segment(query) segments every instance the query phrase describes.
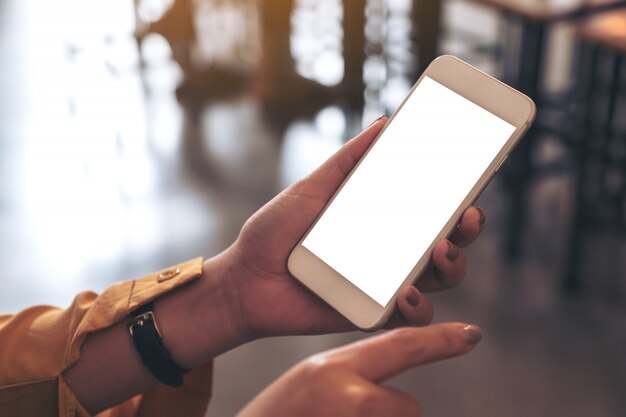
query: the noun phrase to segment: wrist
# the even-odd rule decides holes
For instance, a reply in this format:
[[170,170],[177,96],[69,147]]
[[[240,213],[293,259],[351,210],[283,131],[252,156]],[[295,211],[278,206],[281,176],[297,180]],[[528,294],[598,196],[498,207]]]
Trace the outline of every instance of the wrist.
[[180,367],[193,368],[207,362],[222,353],[246,342],[246,335],[239,311],[236,289],[232,283],[225,253],[204,261],[202,275],[197,279],[156,300],[154,305],[154,309],[164,341],[165,345],[173,359]]

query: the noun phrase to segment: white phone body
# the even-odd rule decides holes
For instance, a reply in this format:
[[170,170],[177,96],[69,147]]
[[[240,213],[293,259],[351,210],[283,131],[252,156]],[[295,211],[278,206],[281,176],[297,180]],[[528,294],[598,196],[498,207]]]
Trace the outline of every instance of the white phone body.
[[293,249],[288,259],[288,269],[293,276],[359,328],[368,332],[383,326],[394,310],[397,293],[403,285],[415,282],[429,264],[434,245],[453,231],[465,210],[475,201],[533,121],[536,111],[534,103],[528,97],[455,57],[442,55],[428,67],[361,159],[344,181],[311,227]]

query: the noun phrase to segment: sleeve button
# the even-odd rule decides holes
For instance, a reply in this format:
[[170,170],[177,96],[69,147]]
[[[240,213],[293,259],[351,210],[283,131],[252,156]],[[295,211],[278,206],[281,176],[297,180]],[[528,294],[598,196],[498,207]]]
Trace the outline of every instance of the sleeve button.
[[167,281],[175,277],[180,274],[180,270],[181,269],[178,268],[174,269],[170,269],[163,272],[159,274],[157,278],[157,282],[161,283],[162,282]]

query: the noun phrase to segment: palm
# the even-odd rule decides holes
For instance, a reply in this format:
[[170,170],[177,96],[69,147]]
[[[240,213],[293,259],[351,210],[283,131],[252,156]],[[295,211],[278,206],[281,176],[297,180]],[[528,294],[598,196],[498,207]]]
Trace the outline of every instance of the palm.
[[[381,120],[352,140],[313,173],[285,190],[263,207],[246,222],[237,241],[229,250],[235,285],[243,319],[254,337],[273,335],[324,333],[350,330],[354,327],[345,319],[293,279],[287,271],[287,259],[292,249],[310,226],[385,123]],[[419,286],[423,290],[438,290],[451,287],[461,282],[465,271],[465,259],[461,250],[455,263],[447,259],[447,245],[442,241],[442,246],[435,247],[433,258],[437,271],[433,265],[420,280]],[[452,241],[461,246],[465,246],[477,237],[482,229],[481,211],[474,209],[466,211],[456,235],[451,236]],[[391,319],[397,324],[427,324],[433,316],[427,300],[416,306],[410,306],[404,301],[398,304],[402,314]]]
[[315,219],[339,184],[320,181],[316,173],[286,190],[253,215],[244,226],[234,248],[242,270],[235,278],[244,315],[252,331],[259,335],[270,334],[318,333],[346,330],[351,328],[347,321],[295,281],[288,273],[286,263],[289,253]]

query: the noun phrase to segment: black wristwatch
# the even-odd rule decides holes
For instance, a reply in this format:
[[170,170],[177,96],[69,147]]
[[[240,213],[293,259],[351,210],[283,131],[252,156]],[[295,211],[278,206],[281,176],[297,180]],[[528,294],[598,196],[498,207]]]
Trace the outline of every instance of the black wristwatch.
[[129,321],[129,331],[135,346],[144,364],[159,381],[168,386],[179,387],[183,385],[183,375],[189,371],[175,363],[164,345],[162,336],[158,328],[153,311],[152,303],[148,303],[130,313],[133,318]]

